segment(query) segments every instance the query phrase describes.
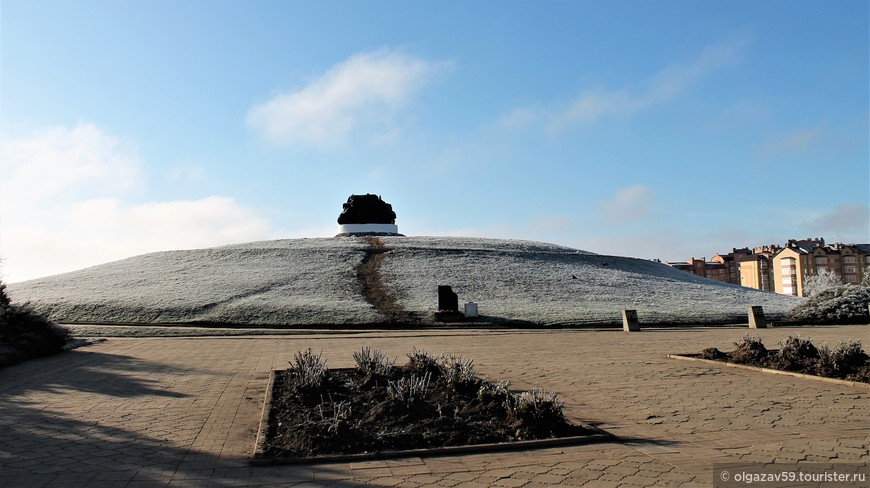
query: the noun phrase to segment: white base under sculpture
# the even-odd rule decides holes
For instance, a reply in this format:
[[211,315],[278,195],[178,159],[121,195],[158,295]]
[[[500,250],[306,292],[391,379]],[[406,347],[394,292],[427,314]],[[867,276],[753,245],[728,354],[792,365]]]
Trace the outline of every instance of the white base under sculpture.
[[344,235],[399,235],[397,225],[393,224],[341,224],[339,227],[339,236]]

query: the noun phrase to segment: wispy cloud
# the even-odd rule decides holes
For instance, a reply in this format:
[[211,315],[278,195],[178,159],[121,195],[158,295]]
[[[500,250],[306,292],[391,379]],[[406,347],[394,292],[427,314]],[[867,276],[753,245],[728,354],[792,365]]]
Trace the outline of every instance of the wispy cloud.
[[849,243],[870,243],[870,208],[866,204],[856,203],[849,203],[836,206],[805,221],[802,227],[808,232],[827,236],[835,240],[852,241]]
[[637,89],[595,87],[584,90],[565,106],[549,109],[530,107],[523,107],[513,110],[500,120],[500,125],[505,128],[514,129],[536,125],[541,125],[550,131],[557,132],[578,125],[592,123],[609,116],[628,116],[653,106],[664,103],[678,96],[694,83],[713,72],[738,60],[748,42],[745,36],[706,47],[691,63],[673,65],[663,69],[644,82]]
[[30,202],[73,191],[104,195],[112,195],[129,191],[139,185],[142,180],[142,167],[134,148],[113,135],[105,133],[93,124],[81,123],[71,128],[62,126],[46,128],[18,138],[0,137],[0,173],[4,187],[3,196],[21,207]]
[[91,124],[80,124],[74,127],[55,127],[14,139],[4,138],[0,147],[0,257],[2,263],[0,274],[6,281],[17,281],[77,269],[150,251],[202,247],[276,237],[267,220],[251,209],[226,196],[212,196],[200,199],[130,203],[126,202],[147,187],[144,167],[131,145]]
[[822,126],[817,127],[805,128],[798,128],[787,131],[769,134],[765,138],[756,148],[756,152],[763,156],[768,156],[785,155],[802,152],[811,148],[826,136],[827,130]]
[[628,223],[640,220],[648,216],[652,211],[655,203],[654,194],[648,187],[641,185],[635,185],[618,190],[611,198],[601,202],[601,214],[606,223]]
[[[318,145],[342,141],[355,127],[365,124],[383,124],[385,114],[406,104],[432,78],[450,67],[450,63],[433,63],[407,55],[399,51],[385,49],[372,52],[357,54],[336,65],[301,89],[281,94],[250,109],[246,119],[250,126],[271,142],[280,144],[307,143]],[[390,133],[395,129],[376,131],[374,136],[377,140],[380,133]]]

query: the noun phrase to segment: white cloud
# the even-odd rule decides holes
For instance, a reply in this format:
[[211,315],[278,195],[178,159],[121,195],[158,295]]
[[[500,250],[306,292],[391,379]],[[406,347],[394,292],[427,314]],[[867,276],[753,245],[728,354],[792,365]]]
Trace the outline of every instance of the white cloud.
[[166,174],[165,178],[168,183],[177,184],[192,184],[202,182],[206,175],[206,171],[202,165],[190,165],[186,166],[179,166],[172,169]]
[[557,132],[579,124],[593,123],[606,116],[629,116],[637,112],[668,101],[678,96],[692,84],[714,71],[735,61],[747,43],[746,39],[740,38],[709,46],[691,63],[671,66],[660,71],[645,82],[640,84],[641,88],[633,89],[621,88],[611,89],[599,87],[585,90],[573,99],[567,106],[548,110],[537,108],[519,108],[512,111],[499,121],[499,125],[507,129],[520,129],[535,124],[541,124],[550,131]]
[[764,156],[785,155],[802,152],[809,149],[820,140],[826,136],[827,130],[822,126],[813,128],[799,128],[783,132],[768,134],[762,142],[756,147],[756,152]]
[[[249,110],[247,118],[248,125],[274,143],[309,143],[319,145],[341,141],[359,124],[382,124],[387,113],[404,105],[425,84],[448,65],[429,62],[406,55],[398,51],[380,50],[373,52],[358,54],[335,66],[303,88],[287,93],[283,93]],[[388,128],[375,133],[389,133],[392,129]]]
[[114,195],[134,189],[141,181],[142,169],[134,150],[117,138],[104,132],[92,124],[81,123],[73,127],[51,127],[17,139],[0,138],[0,177],[4,183],[4,195],[19,206],[24,202],[30,202],[73,191]]
[[509,130],[522,129],[534,124],[539,120],[542,115],[542,111],[538,109],[526,107],[513,110],[498,121],[498,125],[503,128]]
[[209,197],[200,200],[162,202],[128,206],[115,199],[88,200],[49,212],[39,211],[40,220],[31,224],[19,221],[3,227],[2,249],[3,257],[2,276],[9,281],[17,281],[69,271],[149,252],[165,250],[207,247],[274,237],[265,219],[228,197]]
[[15,139],[4,139],[0,151],[0,272],[4,280],[13,282],[82,268],[151,251],[203,247],[275,237],[268,221],[254,211],[225,196],[212,196],[200,199],[128,204],[123,199],[145,187],[144,171],[132,148],[115,137],[90,124],[80,124],[72,128],[56,127]]
[[610,199],[601,203],[601,214],[607,223],[630,223],[645,218],[651,213],[654,203],[654,194],[650,189],[642,185],[636,185],[618,190]]
[[837,206],[804,222],[802,226],[806,232],[825,236],[829,242],[840,241],[846,243],[870,243],[870,206],[858,203],[851,203]]
[[587,123],[594,122],[603,116],[607,115],[630,114],[652,103],[652,99],[649,95],[639,96],[633,95],[624,90],[591,89],[584,92],[574,100],[568,108],[551,116],[548,126],[551,130],[558,130],[577,123]]

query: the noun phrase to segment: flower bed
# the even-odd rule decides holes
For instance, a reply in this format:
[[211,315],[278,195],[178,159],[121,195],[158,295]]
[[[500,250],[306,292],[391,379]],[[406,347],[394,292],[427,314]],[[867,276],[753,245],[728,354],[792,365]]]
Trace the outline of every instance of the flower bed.
[[591,442],[611,438],[592,426],[566,421],[557,395],[539,390],[512,392],[505,381],[495,382],[477,377],[473,361],[450,355],[433,356],[417,350],[408,355],[409,361],[403,366],[397,366],[379,351],[364,348],[354,355],[358,367],[352,369],[329,370],[319,356],[307,351],[297,353],[290,369],[274,372],[255,457],[270,462],[343,459],[358,457],[387,457],[401,455],[413,451],[415,455],[422,455],[420,450],[435,452],[444,448],[458,450],[483,445],[488,449],[532,446],[535,440],[542,444]]
[[864,351],[859,340],[843,341],[833,348],[826,344],[816,347],[809,338],[802,338],[798,336],[789,336],[786,340],[779,343],[780,349],[769,350],[763,344],[760,338],[747,335],[739,342],[735,342],[736,350],[729,352],[723,352],[715,348],[707,348],[697,355],[685,355],[683,356],[767,369],[862,383],[870,383],[870,357]]

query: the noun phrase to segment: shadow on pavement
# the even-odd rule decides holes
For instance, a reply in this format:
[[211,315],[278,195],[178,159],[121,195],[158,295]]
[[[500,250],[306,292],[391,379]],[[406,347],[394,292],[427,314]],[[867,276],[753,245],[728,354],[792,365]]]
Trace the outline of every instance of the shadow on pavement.
[[[352,478],[345,466],[251,468],[241,455],[230,458],[191,448],[208,417],[209,409],[194,410],[184,406],[200,400],[191,395],[158,387],[159,381],[146,379],[150,375],[162,376],[187,373],[191,371],[126,356],[79,350],[73,352],[26,362],[0,370],[0,481],[0,486],[128,486],[165,486],[185,480],[185,486],[244,486],[250,484],[273,484],[290,486],[319,479],[331,481],[330,486],[342,486],[343,480]],[[134,423],[149,427],[148,435],[135,428]]]
[[133,377],[132,373],[145,372],[152,374],[170,374],[183,372],[170,366],[153,363],[126,356],[87,351],[78,350],[38,359],[0,369],[0,396],[15,396],[33,392],[61,393],[66,390],[108,395],[118,397],[132,397],[150,395],[172,397],[176,398],[186,396],[181,393],[168,391],[152,387],[157,382]]

